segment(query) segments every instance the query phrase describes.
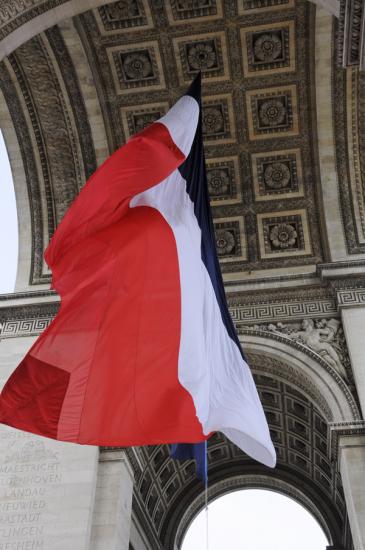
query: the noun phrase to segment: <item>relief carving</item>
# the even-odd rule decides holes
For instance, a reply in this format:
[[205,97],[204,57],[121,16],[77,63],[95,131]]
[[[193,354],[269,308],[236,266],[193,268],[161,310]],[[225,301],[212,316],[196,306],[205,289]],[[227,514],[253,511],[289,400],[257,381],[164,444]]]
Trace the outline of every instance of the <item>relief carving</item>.
[[278,126],[283,124],[287,124],[287,110],[284,102],[280,99],[273,99],[268,101],[263,102],[259,107],[259,126],[265,127]]
[[316,322],[316,327],[312,319],[305,319],[302,323],[302,330],[292,334],[292,339],[297,339],[324,358],[343,378],[347,379],[347,374],[336,349],[336,335],[339,329],[340,322],[334,319],[328,321],[324,319]]
[[290,224],[281,223],[281,224],[276,225],[270,230],[269,237],[272,243],[273,247],[284,249],[287,248],[296,247],[298,234],[296,230],[294,225]]
[[0,5],[0,27],[8,23],[27,10],[33,7],[43,3],[44,0],[11,0],[5,1],[3,0]]
[[277,33],[267,33],[259,36],[259,38],[254,41],[254,50],[255,58],[260,61],[265,62],[275,61],[282,53],[282,43],[280,35]]
[[309,318],[303,320],[300,325],[296,324],[272,323],[261,325],[254,325],[250,327],[253,330],[259,330],[283,334],[293,340],[302,344],[318,354],[332,367],[336,370],[337,374],[347,381],[348,375],[346,367],[350,367],[349,359],[347,353],[345,338],[343,330],[340,325],[340,321],[336,319],[325,319],[313,320]]
[[264,173],[264,181],[267,187],[271,189],[280,189],[286,187],[290,181],[291,176],[289,167],[282,162],[275,162],[266,166]]
[[192,71],[200,71],[207,70],[217,67],[217,55],[214,42],[215,41],[211,40],[191,45],[187,50],[187,57],[189,64]]

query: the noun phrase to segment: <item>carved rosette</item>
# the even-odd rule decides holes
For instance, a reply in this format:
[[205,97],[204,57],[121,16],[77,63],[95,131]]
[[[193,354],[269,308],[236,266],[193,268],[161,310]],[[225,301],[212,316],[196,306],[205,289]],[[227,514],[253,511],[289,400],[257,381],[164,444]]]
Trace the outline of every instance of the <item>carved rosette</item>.
[[291,176],[290,171],[287,165],[282,162],[277,162],[270,164],[265,168],[263,176],[265,184],[268,188],[273,189],[280,189],[286,187],[290,181]]
[[153,70],[151,60],[147,52],[133,52],[126,55],[122,61],[124,72],[127,79],[134,80],[138,80],[146,78],[153,76]]
[[260,123],[264,126],[278,126],[285,122],[287,113],[286,108],[282,100],[276,99],[272,99],[261,104],[259,111],[259,115]]
[[294,226],[289,224],[279,224],[274,226],[270,231],[269,237],[274,247],[283,249],[295,246],[297,238],[297,232]]
[[220,169],[215,169],[207,171],[207,180],[208,184],[209,192],[211,196],[218,196],[225,195],[229,189],[229,177],[226,170]]
[[235,241],[235,237],[233,232],[225,229],[217,230],[216,238],[216,242],[218,254],[223,256],[231,254],[234,250],[236,242]]
[[213,42],[204,42],[194,45],[190,46],[187,51],[187,57],[190,68],[195,71],[200,71],[210,69],[217,66],[217,55],[214,46]]
[[255,58],[261,61],[266,62],[270,62],[274,61],[281,55],[282,51],[282,43],[280,39],[277,34],[272,33],[268,34],[262,34],[254,43],[254,52]]
[[208,135],[211,134],[216,134],[220,133],[224,131],[224,117],[221,109],[217,106],[207,107],[203,113],[203,133]]

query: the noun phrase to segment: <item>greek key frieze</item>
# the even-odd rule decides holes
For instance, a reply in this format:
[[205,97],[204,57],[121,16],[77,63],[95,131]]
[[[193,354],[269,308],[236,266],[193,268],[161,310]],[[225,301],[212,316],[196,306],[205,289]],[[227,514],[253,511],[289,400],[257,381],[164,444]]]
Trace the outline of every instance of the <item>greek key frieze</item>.
[[[59,302],[53,300],[49,302],[28,304],[6,307],[6,296],[2,296],[0,302],[0,339],[27,336],[35,336],[41,333],[51,322],[59,310]],[[33,293],[19,293],[19,299],[25,299]],[[39,298],[47,295],[52,296],[53,292],[39,292]]]
[[295,318],[310,317],[319,317],[337,313],[337,309],[333,300],[329,299],[324,299],[311,302],[305,302],[301,301],[286,303],[278,303],[236,306],[230,308],[231,315],[235,323],[250,322],[256,321],[256,322],[273,320],[286,320]]
[[34,319],[10,320],[0,324],[0,338],[7,338],[25,336],[33,336],[40,334],[50,323],[52,319],[48,318],[37,318]]
[[349,289],[347,290],[342,290],[338,291],[337,295],[338,305],[340,308],[345,307],[351,307],[356,306],[365,305],[365,289]]

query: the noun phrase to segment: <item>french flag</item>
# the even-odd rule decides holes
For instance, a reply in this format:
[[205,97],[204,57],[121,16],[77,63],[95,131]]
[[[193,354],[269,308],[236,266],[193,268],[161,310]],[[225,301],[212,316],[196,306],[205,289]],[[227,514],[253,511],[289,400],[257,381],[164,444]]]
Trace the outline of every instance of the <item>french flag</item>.
[[206,440],[212,432],[220,431],[250,456],[273,468],[276,459],[267,424],[251,373],[243,355],[228,309],[216,249],[206,181],[202,139],[200,81],[199,76],[166,115],[132,138],[103,164],[88,181],[58,227],[44,256],[53,273],[53,286],[61,296],[60,312],[41,335],[8,380],[0,396],[0,421],[20,429],[64,441],[107,446],[149,445],[175,442],[196,443]]

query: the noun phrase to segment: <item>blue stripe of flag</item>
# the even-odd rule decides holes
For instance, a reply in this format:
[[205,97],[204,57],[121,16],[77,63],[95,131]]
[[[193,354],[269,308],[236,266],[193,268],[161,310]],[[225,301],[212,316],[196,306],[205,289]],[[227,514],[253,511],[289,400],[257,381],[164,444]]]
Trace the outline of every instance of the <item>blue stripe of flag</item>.
[[203,262],[206,268],[212,283],[221,314],[223,322],[230,337],[237,345],[243,358],[244,357],[234,325],[229,312],[217,253],[213,222],[210,206],[205,165],[202,130],[201,85],[201,75],[199,74],[194,80],[186,94],[192,97],[198,102],[200,109],[200,114],[199,121],[193,144],[190,153],[184,162],[179,168],[180,173],[187,183],[187,191],[194,205],[194,212],[202,233],[201,253]]
[[196,464],[196,469],[197,477],[204,482],[206,486],[208,478],[207,475],[207,441],[203,442],[194,444],[184,443],[176,444],[172,444],[170,450],[170,455],[172,459],[179,460],[195,460]]

